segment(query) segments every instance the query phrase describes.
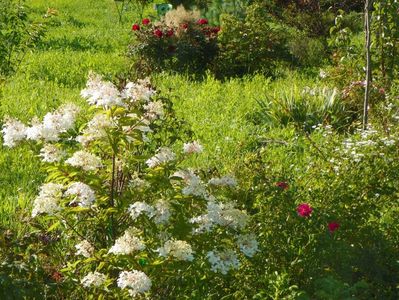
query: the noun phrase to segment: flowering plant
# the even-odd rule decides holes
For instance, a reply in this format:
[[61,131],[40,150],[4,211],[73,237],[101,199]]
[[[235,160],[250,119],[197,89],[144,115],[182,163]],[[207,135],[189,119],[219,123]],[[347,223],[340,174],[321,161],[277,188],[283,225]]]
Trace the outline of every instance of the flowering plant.
[[136,68],[145,74],[155,71],[169,70],[182,72],[187,71],[191,73],[202,73],[208,68],[217,54],[217,38],[220,28],[209,26],[207,19],[195,19],[191,17],[183,19],[179,22],[168,22],[165,19],[159,22],[152,22],[148,19],[142,20],[142,25],[136,24],[132,24],[132,31],[136,39],[130,47],[130,54],[134,57]]
[[[148,80],[127,83],[122,89],[92,73],[86,87],[80,94],[88,101],[93,117],[78,128],[75,124],[80,111],[75,105],[66,105],[44,116],[42,121],[35,117],[28,126],[15,119],[8,118],[3,127],[4,146],[13,147],[22,142],[35,142],[40,149],[40,156],[48,176],[33,202],[32,223],[47,235],[57,232],[59,238],[51,246],[56,254],[48,254],[46,260],[58,268],[57,282],[68,286],[73,295],[94,295],[104,297],[115,295],[125,297],[153,293],[160,297],[173,297],[179,293],[178,282],[183,278],[198,285],[198,280],[205,275],[210,278],[239,269],[241,257],[253,257],[259,247],[254,235],[249,233],[250,216],[232,200],[237,198],[235,178],[229,176],[215,177],[205,182],[207,176],[200,177],[194,170],[180,169],[179,165],[187,156],[198,155],[204,149],[198,141],[182,143],[178,139],[173,111],[166,100],[159,96]],[[57,261],[56,256],[61,251],[66,258]],[[182,150],[177,153],[173,150],[180,145]]]

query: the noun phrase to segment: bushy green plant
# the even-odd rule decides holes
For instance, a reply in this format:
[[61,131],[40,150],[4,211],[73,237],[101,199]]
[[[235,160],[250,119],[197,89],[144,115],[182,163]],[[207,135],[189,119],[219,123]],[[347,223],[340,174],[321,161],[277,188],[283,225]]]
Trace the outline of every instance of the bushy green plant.
[[135,67],[141,75],[156,71],[166,71],[187,72],[195,74],[203,74],[213,62],[218,50],[217,43],[217,36],[220,28],[208,26],[208,19],[194,18],[200,14],[188,12],[181,7],[174,11],[168,12],[163,20],[154,24],[148,19],[144,19],[142,24],[134,24],[132,29],[135,36],[135,40],[130,48],[130,53],[135,61]]
[[24,1],[6,0],[0,2],[0,75],[8,75],[12,73],[17,69],[25,54],[39,42],[44,33],[44,28],[42,24],[36,24],[30,21],[28,17],[28,11],[24,4]]
[[[81,93],[91,105],[93,118],[77,127],[74,123],[78,113],[77,106],[67,105],[45,115],[42,122],[33,118],[29,127],[15,119],[6,120],[3,129],[4,146],[12,147],[25,140],[31,143],[35,141],[48,176],[33,204],[29,225],[49,239],[54,233],[58,237],[50,246],[52,250],[44,246],[46,255],[38,257],[38,262],[57,272],[58,287],[69,297],[77,299],[117,297],[123,298],[145,294],[157,299],[180,298],[189,295],[195,298],[204,298],[219,291],[209,283],[217,280],[222,287],[226,281],[222,275],[233,275],[240,266],[241,256],[253,257],[258,250],[255,235],[249,234],[250,217],[240,203],[234,203],[239,197],[234,178],[213,173],[182,169],[179,166],[186,156],[199,154],[203,147],[196,141],[186,143],[181,139],[190,138],[190,132],[184,129],[184,124],[175,118],[170,102],[156,93],[147,81],[129,82],[119,90],[110,82],[103,81],[99,76],[91,75],[86,88]],[[176,154],[172,151],[172,147],[184,148]],[[11,280],[17,280],[18,274],[11,274]]]

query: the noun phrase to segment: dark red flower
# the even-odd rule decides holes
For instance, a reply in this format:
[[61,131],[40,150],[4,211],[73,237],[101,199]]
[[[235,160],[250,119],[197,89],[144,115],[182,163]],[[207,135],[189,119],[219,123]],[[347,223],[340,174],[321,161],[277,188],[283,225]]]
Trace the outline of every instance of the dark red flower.
[[143,26],[144,25],[146,25],[150,24],[150,19],[146,18],[145,17],[142,21]]
[[63,276],[60,272],[56,271],[54,271],[51,275],[51,277],[54,281],[59,282],[61,282],[63,277]]
[[155,29],[153,33],[155,33],[153,34],[159,38],[161,38],[163,36],[163,32],[159,29]]
[[187,23],[183,23],[182,25],[181,23],[181,27],[184,29],[187,29],[188,28],[188,24]]
[[197,24],[202,25],[208,24],[208,20],[204,18],[202,18],[198,20],[197,23]]
[[329,223],[328,224],[328,228],[331,233],[332,233],[337,230],[340,226],[340,224],[338,222],[334,221]]
[[169,37],[173,36],[174,34],[174,30],[173,29],[169,29],[166,33],[166,36]]
[[136,31],[140,30],[140,26],[137,24],[133,24],[132,27],[132,31]]
[[214,27],[213,26],[212,31],[214,34],[218,34],[219,30],[220,32],[220,27]]
[[281,181],[280,181],[275,184],[275,185],[280,188],[284,190],[288,189],[289,186],[287,182]]
[[303,203],[298,205],[297,210],[298,215],[302,217],[309,217],[311,214],[313,210],[313,209],[310,205],[306,203]]

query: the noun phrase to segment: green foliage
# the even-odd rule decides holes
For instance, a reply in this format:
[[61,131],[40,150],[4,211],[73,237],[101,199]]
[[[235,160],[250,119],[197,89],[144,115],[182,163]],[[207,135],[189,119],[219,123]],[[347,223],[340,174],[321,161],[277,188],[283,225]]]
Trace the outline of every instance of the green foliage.
[[0,1],[0,75],[9,75],[16,70],[27,52],[34,47],[41,39],[44,33],[44,28],[42,24],[36,24],[30,21],[28,17],[28,11],[23,1],[8,0]]

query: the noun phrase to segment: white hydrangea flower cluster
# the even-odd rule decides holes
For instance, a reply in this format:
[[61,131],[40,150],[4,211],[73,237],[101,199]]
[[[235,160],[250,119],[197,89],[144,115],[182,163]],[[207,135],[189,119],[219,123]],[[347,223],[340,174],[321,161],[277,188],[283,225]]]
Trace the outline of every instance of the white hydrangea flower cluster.
[[17,142],[24,140],[26,137],[26,131],[27,127],[21,122],[17,119],[7,118],[4,123],[2,131],[3,135],[3,144],[6,146],[11,148],[15,146]]
[[94,171],[101,167],[102,166],[101,159],[98,157],[88,152],[81,150],[80,150],[76,152],[70,158],[65,161],[65,163],[75,167],[79,167],[86,171]]
[[87,185],[81,182],[73,182],[68,188],[64,194],[64,196],[74,196],[74,198],[71,203],[78,203],[79,206],[84,207],[91,207],[95,201],[96,199],[94,191]]
[[53,113],[47,113],[44,117],[41,123],[36,117],[32,121],[32,126],[28,127],[18,120],[9,118],[6,120],[2,130],[3,133],[4,145],[11,148],[15,146],[17,142],[19,142],[25,139],[38,141],[42,139],[45,141],[59,141],[59,135],[73,128],[76,116],[79,112],[79,108],[72,104],[68,104],[61,107]]
[[34,217],[39,214],[44,213],[52,215],[61,209],[59,205],[59,202],[61,198],[62,194],[63,185],[59,184],[51,183],[46,183],[41,186],[39,195],[35,199],[33,204],[32,217]]
[[160,101],[152,101],[154,102],[149,102],[149,103],[143,106],[143,107],[145,111],[145,117],[149,120],[151,121],[162,118],[164,115],[163,103]]
[[189,143],[184,143],[183,148],[183,152],[187,154],[199,153],[203,152],[203,147],[198,141],[194,141]]
[[136,220],[140,215],[144,213],[150,218],[157,224],[166,224],[169,220],[171,214],[169,205],[167,201],[161,199],[156,202],[154,207],[144,202],[136,202],[129,206],[128,212],[133,220]]
[[81,255],[87,258],[91,257],[94,252],[94,248],[87,240],[83,240],[83,241],[75,245],[76,250],[77,248],[76,255]]
[[143,272],[136,270],[131,271],[122,271],[119,275],[117,282],[118,287],[122,289],[128,289],[130,296],[135,297],[139,294],[142,294],[150,290],[152,283],[149,277]]
[[26,139],[37,141],[42,139],[45,141],[52,142],[57,141],[60,139],[59,135],[73,128],[75,121],[76,117],[80,110],[76,105],[72,104],[66,104],[58,109],[52,113],[47,113],[44,117],[42,122],[40,123],[38,119],[34,119],[32,122],[32,126],[27,128],[26,133]]
[[154,168],[162,164],[170,162],[175,160],[176,158],[176,156],[174,152],[170,149],[166,147],[164,147],[159,149],[156,155],[146,161],[146,163],[150,168]]
[[118,238],[108,252],[108,253],[112,253],[117,255],[121,254],[123,255],[127,255],[137,251],[141,251],[145,249],[145,246],[142,240],[135,236],[138,232],[137,229],[133,228],[129,228],[129,229],[125,231],[124,235]]
[[122,97],[133,103],[138,101],[143,100],[147,102],[151,100],[149,99],[156,94],[155,90],[151,88],[150,82],[148,78],[144,79],[142,79],[137,81],[136,83],[130,82],[128,82],[122,92]]
[[233,203],[217,203],[216,201],[210,200],[207,204],[207,213],[191,219],[190,222],[195,224],[199,224],[198,228],[194,229],[194,233],[199,233],[212,230],[215,225],[225,226],[230,227],[234,229],[238,229],[242,230],[248,225],[249,217],[246,212],[247,211],[236,209]]
[[213,250],[215,251],[208,251],[207,256],[208,260],[211,265],[211,270],[214,272],[219,272],[224,275],[226,275],[230,270],[234,269],[238,269],[240,265],[240,263],[236,254],[232,249],[226,249],[222,251]]
[[105,274],[100,273],[96,271],[97,272],[91,272],[87,274],[83,279],[82,277],[81,283],[83,286],[83,287],[87,288],[93,286],[98,287],[102,285],[103,285],[107,278]]
[[258,243],[254,234],[242,234],[244,235],[239,235],[236,237],[237,241],[237,245],[238,245],[242,253],[248,257],[253,257],[258,251]]
[[86,128],[82,131],[82,135],[77,136],[76,138],[76,142],[77,141],[84,146],[86,146],[92,141],[96,140],[101,139],[107,136],[107,129],[111,128],[113,125],[112,121],[111,121],[110,117],[103,113],[97,113],[88,123]]
[[192,261],[194,260],[193,251],[190,245],[186,241],[178,240],[172,240],[165,241],[164,245],[156,250],[159,254],[160,256],[165,257],[172,257],[178,260],[183,261]]
[[81,91],[81,96],[86,99],[89,104],[101,107],[105,107],[108,108],[112,106],[123,106],[124,104],[123,100],[120,93],[117,88],[113,83],[107,81],[103,81],[101,76],[93,73],[89,73],[89,78],[86,84],[86,88]]
[[61,161],[65,153],[58,147],[56,145],[52,144],[45,144],[41,150],[39,155],[42,159],[43,162],[52,163]]

